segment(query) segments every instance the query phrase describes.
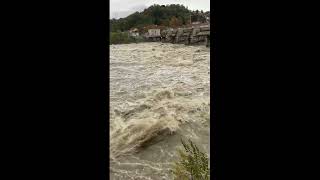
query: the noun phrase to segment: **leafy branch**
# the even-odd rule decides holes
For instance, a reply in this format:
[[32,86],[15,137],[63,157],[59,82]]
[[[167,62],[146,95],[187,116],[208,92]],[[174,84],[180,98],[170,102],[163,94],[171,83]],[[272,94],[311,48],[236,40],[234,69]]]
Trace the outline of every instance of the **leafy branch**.
[[209,166],[209,162],[208,157],[205,153],[201,152],[198,148],[190,139],[188,140],[189,144],[188,144],[181,139],[181,142],[184,148],[184,151],[180,149],[178,151],[180,157],[180,161],[175,163],[173,170],[175,180],[209,180],[209,171],[210,173]]

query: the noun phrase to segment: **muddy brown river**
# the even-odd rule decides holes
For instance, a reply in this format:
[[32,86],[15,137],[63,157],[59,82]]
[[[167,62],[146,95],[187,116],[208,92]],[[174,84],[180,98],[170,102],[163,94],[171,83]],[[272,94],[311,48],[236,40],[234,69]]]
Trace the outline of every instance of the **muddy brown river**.
[[182,147],[180,139],[190,139],[203,151],[209,155],[210,93],[209,95],[210,71],[210,49],[204,46],[186,46],[181,44],[159,43],[141,43],[137,44],[110,45],[110,179],[115,180],[165,180],[173,179],[171,170],[173,163],[178,158],[177,149]]

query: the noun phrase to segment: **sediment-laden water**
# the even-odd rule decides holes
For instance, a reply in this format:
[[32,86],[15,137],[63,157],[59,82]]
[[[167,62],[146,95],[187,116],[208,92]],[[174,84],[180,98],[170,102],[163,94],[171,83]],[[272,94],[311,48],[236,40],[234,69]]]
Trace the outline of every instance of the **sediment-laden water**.
[[139,44],[110,45],[110,178],[113,180],[125,180],[133,179],[137,180],[150,179],[155,180],[172,179],[172,175],[171,170],[173,162],[178,158],[176,148],[182,148],[180,139],[191,139],[204,152],[209,152],[209,125],[210,121],[209,117],[210,103],[209,85],[210,79],[210,50],[204,46],[187,46],[179,44],[159,43],[143,43]]

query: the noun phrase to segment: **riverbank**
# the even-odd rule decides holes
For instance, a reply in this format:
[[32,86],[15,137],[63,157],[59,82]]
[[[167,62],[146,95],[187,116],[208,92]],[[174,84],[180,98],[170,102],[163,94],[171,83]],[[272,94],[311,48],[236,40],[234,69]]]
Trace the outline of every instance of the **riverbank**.
[[137,43],[144,42],[144,39],[141,37],[136,37],[128,36],[130,35],[126,32],[110,32],[110,38],[109,45],[116,44],[122,44]]

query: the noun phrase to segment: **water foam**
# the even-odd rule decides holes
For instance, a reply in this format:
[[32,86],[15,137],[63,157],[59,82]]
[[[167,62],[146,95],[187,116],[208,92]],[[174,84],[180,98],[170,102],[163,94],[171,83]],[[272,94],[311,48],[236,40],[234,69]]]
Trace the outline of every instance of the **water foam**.
[[189,138],[198,144],[200,149],[208,152],[209,146],[209,111],[210,107],[209,98],[209,51],[203,47],[190,47],[182,45],[178,45],[155,43],[143,43],[141,44],[111,46],[110,79],[110,96],[111,100],[110,105],[110,167],[111,179],[172,179],[172,174],[170,171],[173,162],[177,157],[175,148],[180,147],[180,137]]

